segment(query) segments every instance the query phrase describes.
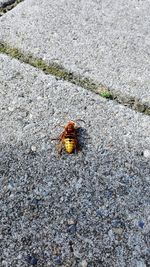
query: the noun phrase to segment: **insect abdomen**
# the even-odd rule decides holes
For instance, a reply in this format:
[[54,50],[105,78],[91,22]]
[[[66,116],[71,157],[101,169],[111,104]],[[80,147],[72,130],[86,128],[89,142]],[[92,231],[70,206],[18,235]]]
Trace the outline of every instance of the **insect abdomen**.
[[76,140],[71,138],[65,138],[64,143],[65,148],[68,153],[71,154],[74,150],[76,147]]

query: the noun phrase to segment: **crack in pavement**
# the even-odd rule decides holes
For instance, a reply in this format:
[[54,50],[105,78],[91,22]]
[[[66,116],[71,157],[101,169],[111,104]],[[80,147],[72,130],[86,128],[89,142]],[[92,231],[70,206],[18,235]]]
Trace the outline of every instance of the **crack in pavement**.
[[25,0],[9,0],[6,2],[2,3],[2,5],[0,7],[0,17],[4,15],[6,13],[14,8],[20,3],[24,1]]
[[88,90],[92,91],[97,94],[106,99],[109,101],[114,101],[127,107],[138,112],[142,113],[146,115],[150,115],[150,107],[146,104],[143,103],[138,99],[132,96],[122,95],[118,93],[116,93],[112,91],[107,87],[101,84],[97,83],[93,80],[92,79],[83,77],[72,72],[70,72],[62,66],[58,64],[54,64],[54,63],[48,65],[41,59],[36,58],[31,55],[22,53],[19,49],[11,47],[6,44],[2,43],[0,43],[0,53],[3,53],[8,55],[9,56],[22,62],[30,65],[38,69],[42,70],[45,74],[49,74],[54,76],[58,78],[59,79],[64,80]]

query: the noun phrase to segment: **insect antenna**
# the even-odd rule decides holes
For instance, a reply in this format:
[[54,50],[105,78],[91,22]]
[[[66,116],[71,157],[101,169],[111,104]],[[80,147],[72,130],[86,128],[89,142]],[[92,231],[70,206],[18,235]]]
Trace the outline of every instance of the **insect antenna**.
[[80,121],[84,122],[85,124],[85,121],[83,119],[79,118],[75,120],[75,122]]

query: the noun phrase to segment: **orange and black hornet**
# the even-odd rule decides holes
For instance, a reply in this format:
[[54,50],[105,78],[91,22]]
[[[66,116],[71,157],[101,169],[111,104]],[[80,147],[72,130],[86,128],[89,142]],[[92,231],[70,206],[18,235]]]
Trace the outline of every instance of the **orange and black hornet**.
[[[79,147],[77,135],[77,130],[81,127],[76,126],[76,123],[73,121],[69,121],[66,125],[65,127],[64,125],[64,130],[61,134],[58,139],[59,140],[58,149],[59,155],[62,152],[63,148],[67,151],[66,152],[70,154],[76,151],[78,151],[80,150]],[[55,140],[57,139],[52,139]]]

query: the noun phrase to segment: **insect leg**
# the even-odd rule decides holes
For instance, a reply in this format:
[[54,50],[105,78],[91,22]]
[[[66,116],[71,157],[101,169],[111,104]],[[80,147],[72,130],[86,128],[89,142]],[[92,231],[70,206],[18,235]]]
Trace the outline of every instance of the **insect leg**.
[[64,128],[65,126],[60,124],[56,124],[58,125],[55,125],[55,129],[57,126]]
[[59,154],[61,154],[62,150],[64,145],[63,144],[61,140],[57,146],[58,155]]
[[80,121],[84,122],[84,123],[86,122],[82,119],[79,118],[75,120],[75,122]]
[[58,140],[59,140],[59,136],[58,138],[50,138],[51,141]]

